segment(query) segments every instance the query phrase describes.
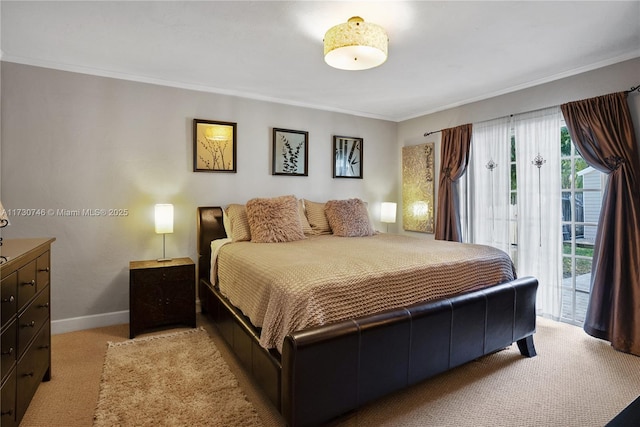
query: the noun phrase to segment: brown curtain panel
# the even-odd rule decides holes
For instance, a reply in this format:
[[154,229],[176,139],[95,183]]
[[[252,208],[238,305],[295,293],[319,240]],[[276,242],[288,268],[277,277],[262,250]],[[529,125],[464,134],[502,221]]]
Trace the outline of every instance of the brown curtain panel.
[[456,127],[442,130],[440,175],[438,193],[438,203],[435,232],[435,239],[461,242],[462,241],[456,181],[465,173],[468,164],[472,127],[471,123]]
[[640,159],[632,121],[627,102],[627,94],[623,92],[560,105],[571,136],[579,152],[590,166],[609,175],[602,202],[602,208],[595,243],[591,281],[591,293],[584,328],[589,335],[610,341],[615,349],[640,356]]

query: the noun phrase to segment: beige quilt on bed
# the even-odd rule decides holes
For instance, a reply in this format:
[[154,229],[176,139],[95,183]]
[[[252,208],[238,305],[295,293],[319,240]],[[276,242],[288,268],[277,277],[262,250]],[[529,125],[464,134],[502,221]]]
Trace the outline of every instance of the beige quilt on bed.
[[221,292],[251,320],[254,325],[262,328],[260,342],[263,347],[281,349],[284,338],[288,333],[305,328],[452,295],[480,287],[501,283],[515,278],[512,262],[506,254],[492,247],[423,239],[402,235],[378,234],[370,237],[339,237],[331,235],[315,236],[300,241],[284,243],[264,243],[236,242],[227,244],[219,249],[217,261],[218,281]]

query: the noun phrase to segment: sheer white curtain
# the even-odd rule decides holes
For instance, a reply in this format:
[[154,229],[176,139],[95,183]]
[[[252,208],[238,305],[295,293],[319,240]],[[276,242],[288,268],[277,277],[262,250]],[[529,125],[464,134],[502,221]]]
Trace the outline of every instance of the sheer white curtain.
[[501,118],[473,125],[469,163],[464,186],[461,190],[461,194],[465,194],[464,206],[466,219],[463,229],[463,239],[467,242],[490,245],[510,253],[509,231],[510,221],[509,215],[510,199],[510,117]]
[[513,119],[516,149],[517,186],[518,250],[517,272],[519,276],[533,276],[538,279],[537,308],[538,314],[549,316],[556,319],[560,317],[561,303],[562,258],[561,201],[560,125],[561,115],[559,106],[547,109],[515,115]]

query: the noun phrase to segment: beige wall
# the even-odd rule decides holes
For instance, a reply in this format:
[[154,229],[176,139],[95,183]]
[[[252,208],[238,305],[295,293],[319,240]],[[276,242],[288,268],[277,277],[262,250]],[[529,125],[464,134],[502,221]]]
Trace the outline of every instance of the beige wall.
[[[510,115],[549,107],[568,102],[627,90],[640,84],[640,58],[631,60],[519,91],[401,122],[398,126],[398,147],[415,145],[430,142],[435,142],[436,157],[435,162],[438,172],[440,160],[440,132],[424,138],[424,133],[469,123],[479,122]],[[636,139],[640,145],[640,93],[636,92],[629,95],[629,103],[636,133]],[[396,193],[400,194],[398,212],[401,212],[401,184]],[[401,170],[399,167],[396,181],[401,183]],[[411,233],[418,236],[429,238],[434,236],[418,233]],[[401,215],[397,228],[401,230]],[[436,179],[440,179],[438,173]]]
[[[224,205],[253,198],[290,194],[319,201],[335,198],[359,197],[369,202],[376,225],[381,201],[397,199],[399,153],[396,142],[397,123],[208,93],[73,73],[2,62],[1,200],[6,208],[45,209],[57,212],[40,216],[13,216],[9,227],[2,231],[5,238],[55,236],[52,258],[52,315],[56,332],[128,320],[128,263],[132,260],[154,259],[162,256],[162,237],[153,232],[153,204],[163,202],[175,204],[175,232],[167,237],[167,256],[196,258],[196,207],[200,205]],[[237,122],[238,136],[237,173],[192,173],[192,118]],[[271,176],[271,133],[273,127],[309,131],[309,177]],[[364,179],[332,179],[332,135],[343,135],[364,138]],[[58,209],[128,209],[128,215],[121,217],[71,217],[58,214]]]

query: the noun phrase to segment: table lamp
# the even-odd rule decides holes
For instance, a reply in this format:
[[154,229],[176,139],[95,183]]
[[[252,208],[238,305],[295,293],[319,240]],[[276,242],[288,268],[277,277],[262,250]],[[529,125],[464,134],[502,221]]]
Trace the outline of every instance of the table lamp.
[[388,231],[388,223],[396,223],[396,212],[397,204],[394,202],[383,202],[381,205],[381,222],[386,223],[387,225],[387,233]]
[[156,261],[163,262],[172,260],[166,257],[165,237],[167,233],[173,233],[173,216],[174,208],[172,204],[155,204],[155,233],[163,235],[163,256]]

